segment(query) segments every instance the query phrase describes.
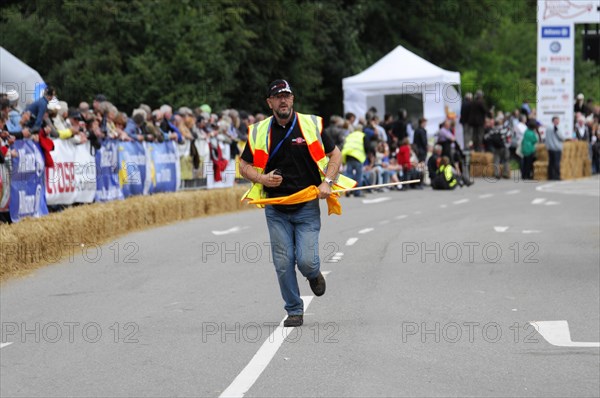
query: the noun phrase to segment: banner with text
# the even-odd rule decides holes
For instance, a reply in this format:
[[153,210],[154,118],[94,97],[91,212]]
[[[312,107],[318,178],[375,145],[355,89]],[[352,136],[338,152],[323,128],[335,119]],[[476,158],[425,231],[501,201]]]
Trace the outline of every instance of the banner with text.
[[120,167],[119,172],[119,184],[125,198],[134,195],[142,195],[144,192],[144,186],[146,182],[146,152],[143,144],[138,142],[121,142],[118,148],[118,158]]
[[118,142],[112,141],[104,141],[101,148],[96,151],[96,190],[95,201],[100,202],[105,202],[115,200],[119,200],[124,198],[123,193],[120,187],[119,182]]
[[12,164],[10,189],[11,189],[9,206],[11,219],[14,223],[25,217],[38,217],[48,214],[45,195],[45,166],[44,157],[37,144],[30,140],[17,140],[13,145],[12,149],[16,150],[19,155],[15,158],[11,158]]
[[181,178],[180,173],[179,155],[175,142],[168,142],[166,143],[145,143],[146,153],[146,183],[144,193],[173,192],[178,191]]

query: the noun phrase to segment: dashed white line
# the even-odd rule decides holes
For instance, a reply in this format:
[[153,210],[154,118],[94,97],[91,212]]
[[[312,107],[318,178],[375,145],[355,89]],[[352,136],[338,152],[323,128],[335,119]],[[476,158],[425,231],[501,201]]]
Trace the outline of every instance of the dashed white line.
[[544,204],[546,205],[557,205],[561,203],[559,202],[553,201],[549,201]]
[[532,205],[536,205],[544,203],[547,200],[544,198],[535,198],[531,203]]
[[383,202],[392,199],[389,197],[380,197],[382,198],[367,199],[363,199],[362,202],[364,204],[374,204]]
[[489,198],[495,196],[492,194],[483,194],[478,196],[480,197],[478,198],[482,199]]
[[374,230],[374,228],[367,228],[363,229],[357,232],[360,234],[365,234],[370,232]]
[[11,342],[8,342],[4,343],[0,343],[0,349],[10,345],[14,343]]
[[249,227],[242,227],[236,226],[227,230],[219,231],[211,231],[214,235],[221,236],[219,235],[224,235],[241,231],[248,228]]
[[388,220],[383,220],[378,223],[381,225],[385,225],[391,222]]
[[497,232],[503,232],[507,231],[509,227],[507,226],[494,226],[494,230]]
[[[280,347],[287,337],[288,333],[292,333],[292,328],[283,328],[283,319],[279,325],[262,345],[258,351],[246,366],[227,388],[223,391],[220,397],[242,397],[247,393],[273,358]],[[308,308],[314,296],[301,296],[304,303],[304,312]]]
[[520,192],[520,190],[513,190],[505,192],[505,194],[509,195],[516,194]]
[[355,244],[358,240],[358,238],[354,237],[350,238],[346,241],[346,246],[351,246]]
[[600,348],[600,342],[572,342],[568,322],[564,320],[560,320],[558,321],[535,321],[529,322],[544,339],[552,345],[562,347]]
[[400,216],[396,216],[395,219],[400,220],[405,218],[409,216],[405,215],[398,215]]
[[525,234],[530,234],[539,233],[542,231],[536,230],[522,230],[522,233]]
[[453,202],[454,205],[455,203],[455,205],[469,202],[469,199],[464,198],[466,199],[461,199]]
[[329,263],[335,263],[339,262],[342,258],[344,254],[343,252],[337,252],[328,260],[326,261]]

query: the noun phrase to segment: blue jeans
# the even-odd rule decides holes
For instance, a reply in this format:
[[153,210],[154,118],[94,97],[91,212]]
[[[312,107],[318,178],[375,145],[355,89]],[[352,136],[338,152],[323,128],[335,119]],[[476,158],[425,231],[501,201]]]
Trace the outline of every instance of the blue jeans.
[[[345,175],[348,177],[357,181],[357,187],[363,186],[362,182],[363,176],[363,164],[357,160],[348,158],[346,162],[346,166]],[[356,196],[360,196],[360,190],[353,193]]]
[[265,213],[270,236],[272,256],[280,287],[282,297],[285,302],[285,309],[289,315],[302,315],[304,310],[303,303],[300,294],[296,275],[295,264],[304,277],[311,279],[317,277],[320,271],[320,264],[318,239],[321,225],[319,199],[307,203],[300,209],[292,213],[284,213],[276,210],[270,205],[266,206]]

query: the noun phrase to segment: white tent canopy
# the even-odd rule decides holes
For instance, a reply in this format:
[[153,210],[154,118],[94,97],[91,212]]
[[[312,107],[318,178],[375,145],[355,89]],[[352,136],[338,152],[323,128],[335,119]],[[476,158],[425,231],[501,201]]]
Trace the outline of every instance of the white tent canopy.
[[460,73],[444,70],[402,47],[400,45],[361,73],[343,79],[344,103],[344,112],[351,112],[360,117],[365,115],[369,107],[375,106],[379,112],[396,113],[397,109],[385,109],[385,95],[421,94],[423,102],[423,115],[428,121],[428,133],[432,135],[446,115],[446,107],[457,114],[460,112],[461,98],[454,85],[460,85]]
[[33,69],[2,47],[0,47],[0,92],[5,93],[13,89],[19,93],[19,108],[24,109],[27,103],[31,102],[37,99],[41,96],[41,92],[46,86],[42,78],[37,71]]

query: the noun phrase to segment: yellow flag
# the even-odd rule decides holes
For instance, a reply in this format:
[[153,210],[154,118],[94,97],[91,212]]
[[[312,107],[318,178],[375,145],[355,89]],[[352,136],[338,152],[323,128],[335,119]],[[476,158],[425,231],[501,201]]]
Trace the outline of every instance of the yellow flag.
[[[250,200],[249,204],[275,205],[290,205],[307,202],[318,198],[319,194],[319,190],[316,186],[312,185],[300,191],[288,196],[272,198]],[[334,214],[341,215],[342,213],[341,205],[338,199],[340,194],[333,193],[326,199],[328,208],[328,215]]]

